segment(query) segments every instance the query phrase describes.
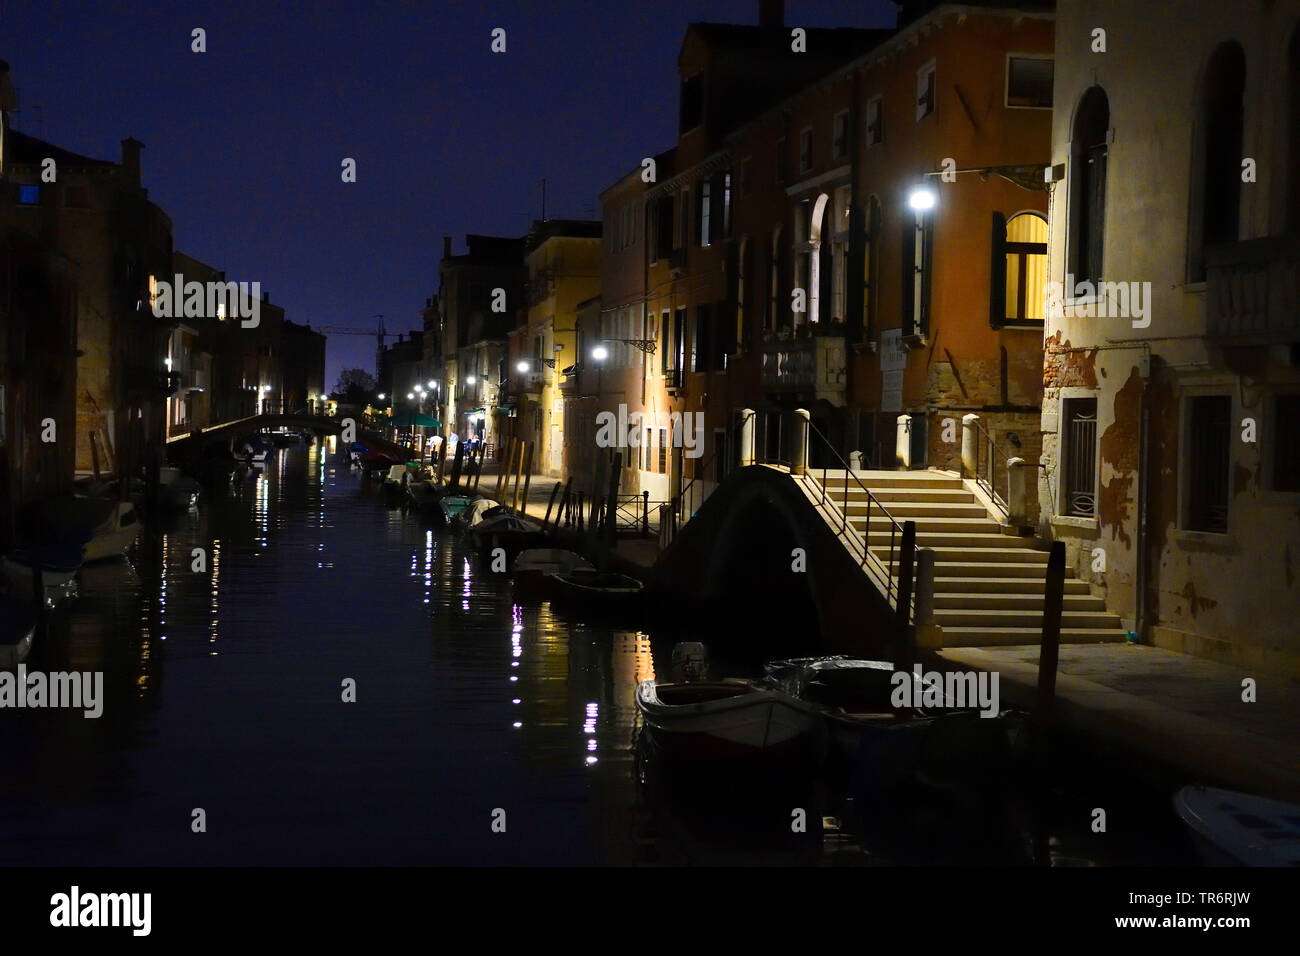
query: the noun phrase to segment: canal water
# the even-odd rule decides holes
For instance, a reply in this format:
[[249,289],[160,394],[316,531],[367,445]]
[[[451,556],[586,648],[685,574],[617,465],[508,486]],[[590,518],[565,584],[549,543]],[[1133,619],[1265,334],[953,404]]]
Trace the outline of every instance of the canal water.
[[[104,711],[98,720],[74,711],[0,710],[0,865],[785,864],[860,865],[927,862],[1019,862],[1025,832],[1012,806],[982,807],[974,814],[920,806],[880,819],[812,775],[762,772],[757,779],[665,779],[639,742],[633,688],[665,662],[674,640],[709,639],[716,669],[753,670],[740,638],[721,631],[652,633],[585,626],[540,606],[516,606],[508,578],[491,572],[456,539],[391,506],[326,443],[280,451],[245,481],[205,495],[199,510],[142,534],[126,560],[84,568],[77,597],[51,613],[47,636],[33,648],[29,670],[104,672]],[[1038,816],[1051,863],[1186,863],[1188,850],[1169,809],[1170,780],[1144,780],[1111,757],[1072,752],[1062,763],[1050,808]],[[1109,809],[1110,829],[1100,836],[1090,826],[1095,805]],[[346,681],[355,686],[355,701],[344,701]]]

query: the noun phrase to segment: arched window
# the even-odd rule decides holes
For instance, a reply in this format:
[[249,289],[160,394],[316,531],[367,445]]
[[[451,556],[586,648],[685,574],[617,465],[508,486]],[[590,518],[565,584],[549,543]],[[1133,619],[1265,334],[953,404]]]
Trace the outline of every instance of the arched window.
[[1046,218],[1037,212],[1023,212],[1006,219],[996,211],[993,216],[990,310],[990,323],[995,328],[1041,324],[1044,318],[1048,231]]
[[1189,232],[1189,281],[1197,282],[1205,280],[1205,247],[1219,243],[1235,241],[1239,235],[1245,70],[1245,58],[1241,46],[1234,41],[1219,44],[1211,55],[1202,78],[1198,107],[1195,164],[1192,177],[1192,213]]
[[821,310],[823,277],[822,272],[822,240],[825,229],[829,197],[824,193],[820,193],[812,206],[808,237],[808,246],[803,274],[806,280],[807,306],[807,321],[812,324],[818,324],[822,320]]
[[[1096,284],[1102,278],[1102,269],[1110,116],[1107,96],[1100,87],[1092,87],[1085,92],[1077,108],[1072,132],[1071,149],[1069,235],[1069,271],[1074,283],[1088,281]],[[1066,295],[1073,298],[1074,288],[1069,288]]]

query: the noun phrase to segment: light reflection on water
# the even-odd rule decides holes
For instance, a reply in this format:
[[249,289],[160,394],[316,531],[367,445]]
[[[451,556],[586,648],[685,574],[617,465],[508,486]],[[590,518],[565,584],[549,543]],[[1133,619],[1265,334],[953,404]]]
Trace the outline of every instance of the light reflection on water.
[[[635,689],[679,637],[594,627],[565,620],[545,606],[515,604],[507,576],[492,573],[455,539],[383,504],[378,489],[319,445],[283,451],[230,490],[205,495],[201,508],[142,535],[127,560],[85,568],[77,601],[51,615],[49,633],[33,650],[30,669],[105,672],[104,717],[85,721],[78,712],[0,710],[0,864],[336,864],[871,863],[848,835],[833,830],[791,836],[791,806],[820,822],[825,793],[803,790],[785,802],[765,803],[743,782],[731,781],[686,803],[661,800],[637,785]],[[195,808],[206,813],[208,832],[190,831]],[[490,829],[496,809],[507,811],[506,833]],[[356,703],[342,701],[347,680],[355,681]],[[206,569],[195,570],[195,548],[206,550]]]

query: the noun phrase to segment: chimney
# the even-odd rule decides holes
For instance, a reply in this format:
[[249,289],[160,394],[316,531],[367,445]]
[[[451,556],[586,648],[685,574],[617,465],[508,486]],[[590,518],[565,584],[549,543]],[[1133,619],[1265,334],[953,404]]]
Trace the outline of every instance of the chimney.
[[784,0],[759,0],[759,26],[767,28],[779,28],[785,26],[785,19]]
[[137,187],[141,185],[140,152],[144,144],[132,137],[129,137],[121,141],[121,163],[129,183]]
[[450,258],[452,254],[452,236],[444,236],[443,241],[443,258]]

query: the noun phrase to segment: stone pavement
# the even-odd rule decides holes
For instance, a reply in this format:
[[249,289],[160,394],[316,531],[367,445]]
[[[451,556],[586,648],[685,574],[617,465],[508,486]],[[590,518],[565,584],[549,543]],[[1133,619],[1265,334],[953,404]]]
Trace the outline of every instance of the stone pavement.
[[[1127,644],[1061,645],[1058,663],[1056,713],[1062,725],[1109,741],[1186,771],[1189,783],[1209,783],[1300,803],[1300,683],[1245,668],[1211,661],[1145,645]],[[950,667],[998,672],[1003,702],[1032,707],[1036,699],[1039,650],[1035,645],[979,648],[948,648],[937,653],[941,661]],[[1242,702],[1242,680],[1255,679],[1256,703]]]

